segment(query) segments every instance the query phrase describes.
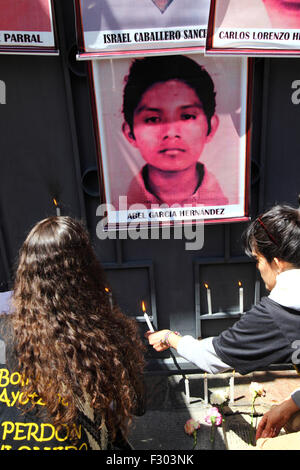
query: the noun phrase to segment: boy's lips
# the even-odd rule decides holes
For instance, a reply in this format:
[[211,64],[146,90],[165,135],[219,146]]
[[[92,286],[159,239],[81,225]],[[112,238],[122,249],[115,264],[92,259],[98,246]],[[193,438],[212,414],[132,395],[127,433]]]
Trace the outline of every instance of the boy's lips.
[[185,152],[185,149],[176,147],[171,147],[169,148],[164,148],[159,151],[159,153],[165,154],[168,155],[173,155],[179,153]]

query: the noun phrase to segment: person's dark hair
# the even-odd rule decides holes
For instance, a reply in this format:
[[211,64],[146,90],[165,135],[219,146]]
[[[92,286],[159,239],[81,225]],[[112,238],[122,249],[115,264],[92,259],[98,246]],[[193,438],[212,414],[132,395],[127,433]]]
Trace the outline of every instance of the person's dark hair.
[[214,88],[214,84],[209,74],[203,67],[193,60],[185,56],[175,55],[168,56],[148,57],[134,60],[131,65],[129,73],[125,78],[125,85],[123,93],[123,110],[124,118],[130,127],[131,132],[134,133],[133,124],[134,112],[146,90],[158,82],[165,82],[169,80],[179,80],[194,89],[203,106],[203,109],[206,115],[208,124],[208,134],[210,133],[211,127],[211,119],[215,112],[216,103],[215,98],[216,94]]
[[79,403],[84,400],[84,393],[88,396],[96,416],[105,419],[107,427],[112,437],[119,427],[126,432],[128,419],[132,416],[136,402],[136,394],[142,391],[143,385],[142,373],[144,361],[142,344],[135,321],[122,314],[116,306],[111,309],[108,296],[105,290],[107,286],[103,269],[97,259],[86,231],[80,223],[69,217],[50,217],[40,222],[31,230],[21,249],[14,287],[12,323],[18,360],[18,370],[28,381],[21,390],[26,394],[37,393],[46,404],[54,425],[70,425],[76,421]]
[[276,257],[291,264],[300,269],[300,210],[286,205],[276,205],[268,211],[263,214],[251,223],[244,233],[243,236],[246,254],[250,257],[257,253],[263,255],[269,263]]

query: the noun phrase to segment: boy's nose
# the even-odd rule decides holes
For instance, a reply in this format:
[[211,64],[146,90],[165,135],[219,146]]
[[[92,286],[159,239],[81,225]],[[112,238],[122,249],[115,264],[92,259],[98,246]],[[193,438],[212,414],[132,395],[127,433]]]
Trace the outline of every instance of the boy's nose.
[[180,133],[178,124],[176,121],[172,121],[164,124],[162,133],[163,139],[174,138],[178,138],[180,137]]

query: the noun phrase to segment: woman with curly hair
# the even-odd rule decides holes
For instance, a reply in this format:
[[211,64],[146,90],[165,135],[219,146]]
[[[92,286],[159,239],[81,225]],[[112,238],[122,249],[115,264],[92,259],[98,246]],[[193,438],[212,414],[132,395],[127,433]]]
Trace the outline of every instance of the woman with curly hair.
[[0,324],[0,334],[6,345],[6,363],[1,370],[0,388],[6,386],[6,403],[0,399],[0,430],[0,442],[9,449],[21,448],[20,444],[26,448],[49,448],[105,449],[110,447],[120,433],[126,436],[131,418],[136,411],[139,400],[143,395],[143,348],[135,322],[121,313],[117,307],[111,307],[105,288],[106,282],[103,270],[91,246],[88,235],[80,223],[68,217],[51,217],[41,221],[32,229],[21,248],[12,299],[13,313],[2,317]]

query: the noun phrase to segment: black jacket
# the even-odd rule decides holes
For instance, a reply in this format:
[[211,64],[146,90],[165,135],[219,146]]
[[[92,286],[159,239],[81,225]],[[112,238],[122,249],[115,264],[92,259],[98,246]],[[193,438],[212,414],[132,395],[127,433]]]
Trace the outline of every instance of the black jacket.
[[282,306],[267,297],[263,297],[260,302],[256,305],[231,327],[213,339],[213,345],[218,356],[227,364],[241,374],[246,374],[255,370],[264,368],[272,364],[293,363],[292,356],[295,352],[296,342],[300,340],[300,311]]

